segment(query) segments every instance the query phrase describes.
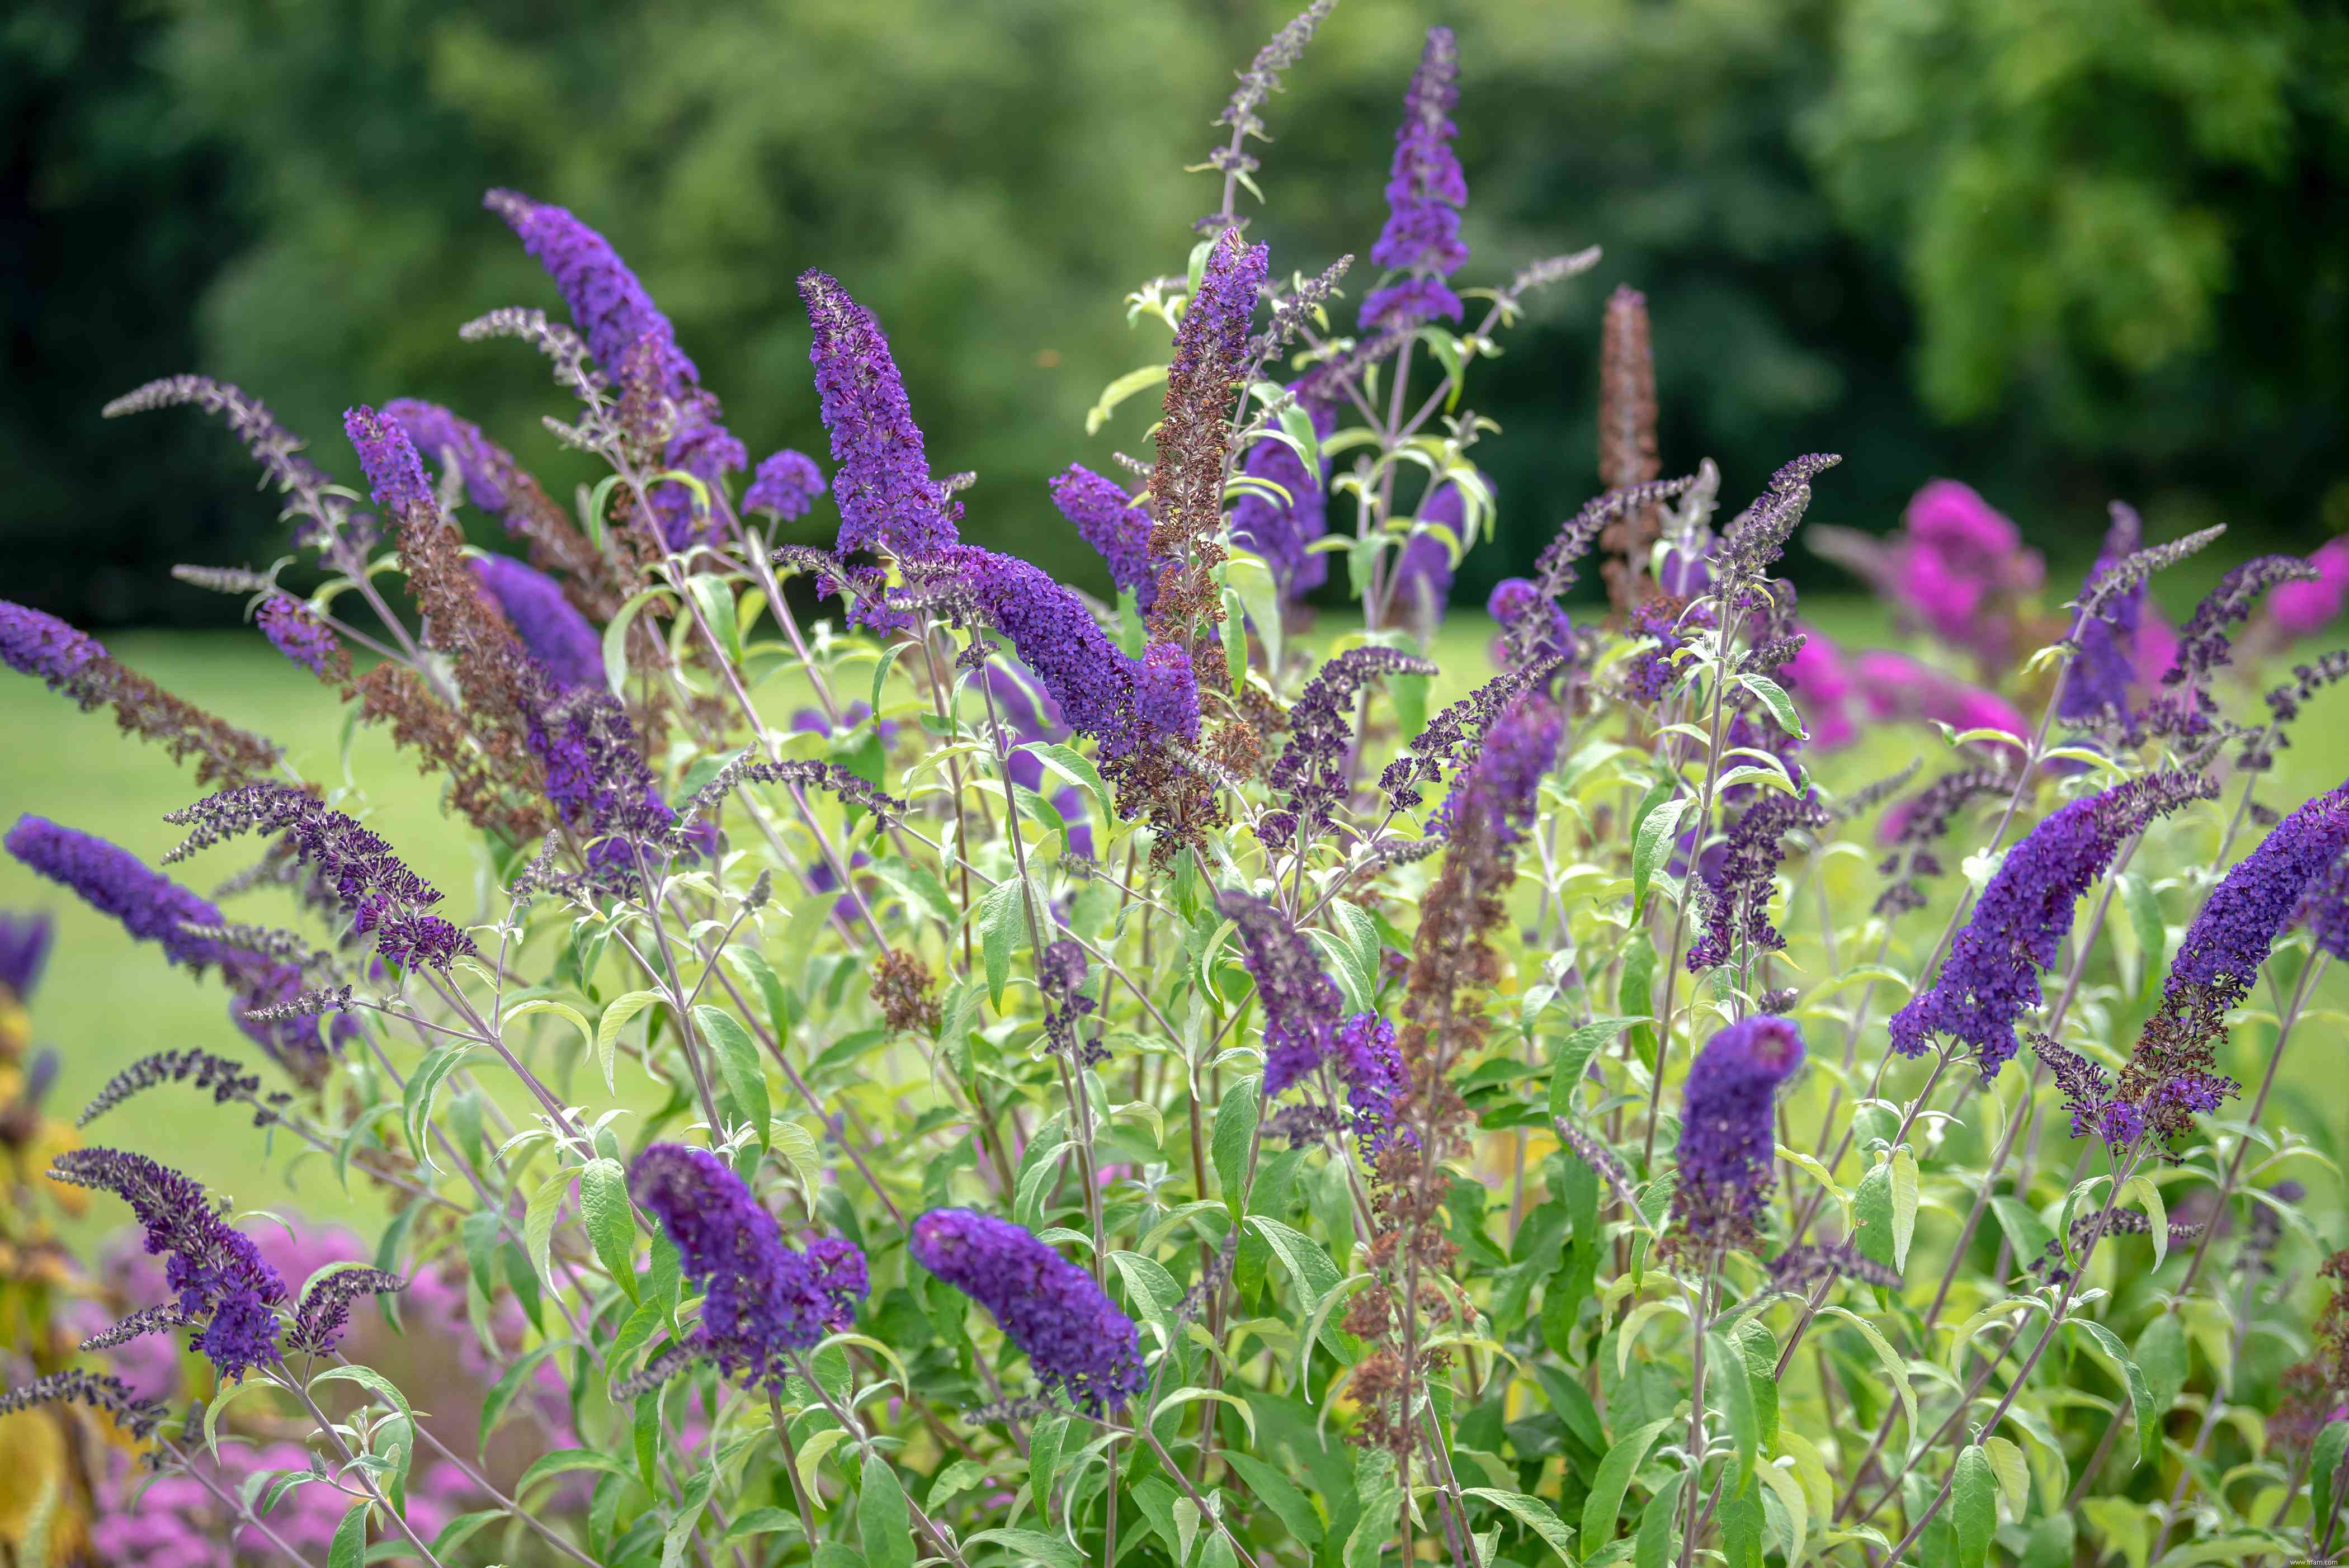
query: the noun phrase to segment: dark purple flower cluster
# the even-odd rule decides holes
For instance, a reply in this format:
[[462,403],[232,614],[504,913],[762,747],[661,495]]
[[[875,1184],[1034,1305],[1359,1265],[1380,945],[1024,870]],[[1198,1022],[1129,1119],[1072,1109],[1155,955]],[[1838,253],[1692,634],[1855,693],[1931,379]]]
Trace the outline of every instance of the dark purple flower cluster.
[[1631,635],[1653,640],[1653,650],[1643,649],[1624,662],[1625,692],[1634,702],[1651,703],[1661,700],[1684,669],[1685,662],[1676,656],[1688,646],[1682,625],[1711,625],[1712,614],[1702,607],[1692,609],[1665,596],[1642,601],[1630,610],[1627,627]]
[[405,429],[376,409],[361,404],[345,411],[345,431],[357,453],[372,496],[378,504],[397,517],[415,510],[437,514],[437,500],[415,448]]
[[879,546],[911,560],[927,559],[957,542],[960,506],[931,475],[925,447],[885,335],[871,312],[853,299],[835,279],[812,270],[798,281],[814,334],[812,353],[823,420],[830,433],[836,467],[833,491],[843,519],[836,549],[842,557]]
[[360,1296],[404,1291],[409,1282],[400,1275],[375,1268],[357,1267],[340,1270],[310,1286],[298,1305],[286,1343],[290,1348],[313,1356],[329,1355],[348,1326],[352,1304]]
[[803,1253],[786,1243],[777,1222],[727,1164],[708,1150],[674,1144],[651,1144],[637,1156],[630,1173],[631,1194],[657,1219],[678,1250],[684,1275],[704,1291],[701,1318],[693,1343],[747,1387],[778,1387],[790,1371],[790,1357],[850,1325],[866,1283],[864,1255],[846,1242],[821,1242]]
[[657,783],[640,755],[626,715],[605,691],[582,688],[533,717],[527,742],[545,769],[548,799],[564,822],[589,839],[586,860],[593,872],[625,883],[634,877],[634,845],[647,844],[676,825],[678,818],[661,797]]
[[1146,614],[1156,600],[1158,563],[1152,559],[1149,548],[1152,520],[1118,482],[1075,463],[1067,471],[1050,480],[1050,490],[1056,508],[1075,527],[1087,544],[1102,556],[1117,590],[1133,594],[1137,609]]
[[2338,959],[2349,959],[2349,857],[2339,860],[2310,883],[2300,914],[2308,925],[2316,948]]
[[1375,264],[1410,276],[1366,295],[1360,318],[1364,328],[1418,322],[1439,316],[1460,321],[1464,306],[1444,280],[1465,262],[1469,250],[1459,235],[1461,210],[1467,198],[1464,179],[1451,143],[1457,129],[1450,117],[1458,101],[1458,55],[1453,31],[1441,26],[1429,29],[1422,57],[1407,91],[1386,193],[1391,211],[1371,255]]
[[1723,529],[1718,556],[1724,580],[1758,581],[1768,566],[1782,557],[1785,542],[1806,512],[1812,495],[1810,481],[1820,472],[1840,462],[1839,455],[1819,453],[1802,456],[1791,460],[1774,474],[1764,493]]
[[1872,906],[1875,913],[1888,917],[1922,907],[1929,902],[1919,882],[1923,879],[1940,875],[1944,868],[1935,847],[1948,832],[1956,815],[1971,799],[2013,790],[2016,781],[2010,774],[1992,769],[1975,769],[1945,775],[1887,814],[1884,829],[1889,835],[1890,851],[1877,869],[1891,880]]
[[2075,903],[2105,872],[2122,843],[2156,818],[2214,795],[2216,787],[2201,774],[2173,771],[2147,775],[2066,805],[2046,818],[2010,851],[1954,942],[1935,982],[1895,1014],[1889,1026],[1893,1050],[1910,1057],[1925,1053],[1932,1035],[1947,1035],[1972,1046],[1984,1077],[1992,1076],[2018,1051],[2014,1022],[2041,998],[2038,972],[2053,964],[2074,919]]
[[1089,973],[1089,960],[1082,944],[1070,938],[1049,943],[1040,955],[1038,983],[1046,1003],[1044,1025],[1048,1040],[1054,1051],[1073,1064],[1091,1065],[1107,1059],[1107,1051],[1092,1042],[1081,1040],[1077,1032],[1081,1019],[1097,1009],[1097,1001],[1081,991]]
[[1269,770],[1268,782],[1274,791],[1287,795],[1286,804],[1258,820],[1257,832],[1268,848],[1287,849],[1300,832],[1309,840],[1333,827],[1333,814],[1349,791],[1347,760],[1356,743],[1351,713],[1361,691],[1381,674],[1435,675],[1433,663],[1383,645],[1361,645],[1326,660],[1306,685],[1289,713],[1289,740]]
[[52,690],[67,688],[90,664],[106,658],[106,651],[98,641],[54,616],[12,602],[0,601],[0,660],[17,672],[44,680]]
[[1812,792],[1796,799],[1772,790],[1744,810],[1730,831],[1723,853],[1702,872],[1706,893],[1703,928],[1685,956],[1686,968],[1692,974],[1729,963],[1741,936],[1752,954],[1782,950],[1785,942],[1768,919],[1775,876],[1783,857],[1782,835],[1790,829],[1825,827],[1832,817]]
[[1266,1051],[1264,1098],[1273,1099],[1331,1058],[1343,999],[1336,985],[1326,975],[1308,940],[1272,903],[1247,893],[1229,890],[1218,895],[1218,909],[1236,923],[1244,963],[1257,985]]
[[272,781],[222,791],[165,818],[195,831],[165,858],[168,864],[242,833],[280,834],[297,862],[313,873],[352,919],[355,934],[375,936],[380,956],[405,968],[422,965],[445,972],[455,957],[478,952],[470,938],[446,918],[428,913],[443,896],[402,862],[386,840],[293,785]]
[[[2065,675],[2056,710],[2058,717],[2074,724],[2089,725],[2116,718],[2129,734],[2135,734],[2129,692],[2136,675],[2135,646],[2146,600],[2147,583],[2142,578],[2101,600],[2098,614],[2081,615],[2075,633],[2076,653]],[[2117,500],[2111,506],[2111,521],[2101,552],[2084,584],[2083,596],[2104,576],[2143,545],[2143,527],[2137,511]]]
[[295,665],[319,676],[329,675],[342,648],[335,634],[298,600],[288,594],[275,593],[264,602],[256,615],[257,624],[274,647]]
[[742,499],[744,511],[766,512],[782,521],[793,521],[805,514],[827,487],[822,470],[812,458],[792,449],[781,449],[760,462]]
[[1805,1060],[1805,1045],[1797,1024],[1782,1017],[1755,1014],[1715,1034],[1690,1067],[1671,1207],[1677,1246],[1712,1251],[1755,1247],[1760,1212],[1774,1186],[1775,1104],[1779,1088]]
[[[1284,440],[1260,439],[1248,449],[1241,469],[1249,479],[1277,486],[1289,496],[1287,505],[1254,489],[1246,490],[1232,505],[1230,530],[1232,541],[1266,560],[1285,598],[1297,598],[1320,586],[1327,580],[1328,556],[1309,547],[1327,532],[1328,462],[1309,472],[1301,456]],[[1337,407],[1330,399],[1310,396],[1303,380],[1288,385],[1319,439],[1327,440],[1336,430]]]
[[1401,812],[1422,802],[1421,785],[1441,779],[1446,771],[1472,764],[1485,743],[1488,733],[1518,697],[1553,667],[1546,663],[1529,663],[1505,670],[1469,696],[1453,703],[1436,716],[1382,771],[1378,787],[1387,794],[1392,809]]
[[2245,620],[2263,593],[2282,583],[2312,581],[2319,576],[2318,569],[2301,558],[2282,553],[2254,558],[2230,570],[2200,602],[2178,633],[2178,646],[2172,667],[2163,676],[2163,685],[2172,686],[2191,683],[2198,688],[2209,673],[2230,663],[2233,628]]
[[28,999],[42,973],[54,939],[55,923],[46,913],[23,915],[0,911],[0,989],[19,1003]]
[[909,1251],[926,1269],[988,1309],[1013,1344],[1025,1353],[1038,1379],[1048,1391],[1063,1392],[1081,1408],[1098,1415],[1105,1407],[1120,1406],[1144,1386],[1138,1331],[1090,1276],[1022,1226],[968,1210],[937,1209],[920,1215],[910,1229]]
[[192,1180],[139,1154],[87,1147],[58,1155],[49,1173],[53,1180],[112,1192],[129,1203],[144,1229],[145,1250],[151,1255],[167,1254],[166,1282],[177,1294],[181,1321],[202,1324],[193,1342],[226,1380],[237,1380],[251,1367],[277,1361],[279,1324],[272,1309],[286,1298],[286,1285],[249,1238],[224,1222],[203,1188]]
[[323,1077],[327,1057],[315,1016],[250,1018],[249,1013],[295,997],[305,988],[298,965],[196,934],[190,928],[216,928],[226,923],[219,907],[143,864],[135,856],[97,837],[27,814],[8,831],[5,848],[29,869],[73,891],[92,907],[119,921],[132,936],[160,944],[168,962],[201,974],[215,968],[234,995],[231,1012],[242,1030],[300,1083],[315,1084]]
[[2271,945],[2323,878],[2333,875],[2349,846],[2349,783],[2311,799],[2283,820],[2253,851],[2231,867],[2186,930],[2165,986],[2164,1008],[2198,1013],[2214,1022],[2249,993]]
[[510,555],[482,555],[471,561],[474,574],[533,658],[559,688],[602,687],[605,674],[600,636],[565,596],[560,583]]

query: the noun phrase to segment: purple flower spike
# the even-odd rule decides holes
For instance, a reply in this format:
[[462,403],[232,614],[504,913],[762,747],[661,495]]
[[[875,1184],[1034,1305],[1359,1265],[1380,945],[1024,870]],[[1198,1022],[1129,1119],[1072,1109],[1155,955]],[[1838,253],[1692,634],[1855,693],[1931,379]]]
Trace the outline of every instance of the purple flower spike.
[[500,456],[479,427],[440,406],[411,398],[401,398],[384,403],[379,413],[398,425],[417,450],[427,458],[441,459],[451,456],[471,503],[486,513],[503,514],[512,501],[500,479]]
[[878,321],[833,279],[812,270],[798,281],[814,333],[812,352],[823,419],[830,434],[835,463],[834,493],[843,520],[836,549],[842,556],[880,545],[910,561],[927,558],[956,543],[961,508],[930,474],[922,433],[914,420],[903,381]]
[[1679,1175],[1671,1201],[1678,1243],[1710,1250],[1756,1246],[1756,1222],[1774,1184],[1775,1104],[1778,1089],[1804,1061],[1805,1045],[1797,1024],[1782,1017],[1762,1015],[1746,1017],[1714,1035],[1690,1067],[1679,1151]]
[[2337,875],[2336,867],[2349,849],[2349,783],[2305,802],[2274,828],[2258,848],[2230,868],[2186,931],[2165,987],[2165,1009],[2193,1011],[2213,1021],[2249,993],[2271,945],[2322,879]]
[[[2141,579],[2110,599],[2100,614],[2083,617],[2077,632],[2077,653],[2066,675],[2057,708],[2057,717],[2070,723],[2093,723],[2112,715],[2133,731],[2129,692],[2136,675],[2136,642],[2147,596],[2147,580]],[[2116,501],[2103,548],[2085,582],[2089,585],[2143,544],[2143,528],[2136,511]]]
[[1407,91],[1386,193],[1391,211],[1371,257],[1376,265],[1411,274],[1405,280],[1371,292],[1364,300],[1361,318],[1362,327],[1405,325],[1441,315],[1455,321],[1462,319],[1462,302],[1443,281],[1464,263],[1469,251],[1459,236],[1461,210],[1466,200],[1464,179],[1451,143],[1457,129],[1450,117],[1458,101],[1458,56],[1453,31],[1437,26],[1429,30],[1422,58]]
[[39,978],[53,942],[55,929],[53,918],[44,913],[22,915],[0,912],[0,988],[20,1003],[28,999]]
[[143,1156],[101,1148],[75,1149],[57,1157],[50,1177],[75,1185],[110,1191],[126,1201],[145,1230],[145,1249],[150,1254],[167,1254],[166,1283],[177,1292],[180,1321],[201,1326],[193,1342],[226,1380],[237,1380],[251,1367],[277,1361],[279,1324],[271,1308],[287,1297],[284,1281],[261,1255],[253,1240],[225,1223],[201,1184]]
[[[1454,571],[1450,550],[1439,535],[1424,531],[1412,536],[1395,559],[1388,597],[1389,619],[1408,627],[1422,640],[1431,635],[1440,623],[1447,604]],[[1441,524],[1459,534],[1465,517],[1465,497],[1456,483],[1446,481],[1433,489],[1419,506],[1418,517],[1424,521]]]
[[0,601],[0,660],[20,674],[40,678],[53,690],[63,687],[95,660],[105,658],[105,648],[93,638],[55,617],[13,602]]
[[1319,964],[1308,939],[1268,901],[1233,890],[1220,894],[1217,905],[1224,915],[1236,923],[1244,962],[1256,985],[1262,1011],[1267,1056],[1264,1081],[1265,1099],[1274,1099],[1331,1058],[1343,997]]
[[760,463],[742,500],[744,511],[767,512],[783,521],[793,521],[805,514],[826,488],[824,477],[812,459],[792,449],[782,449]]
[[502,216],[553,279],[598,364],[616,381],[630,353],[649,338],[667,380],[697,385],[698,370],[677,346],[673,326],[611,244],[566,209],[539,202],[517,191],[494,190],[486,194],[483,204]]
[[1153,521],[1116,481],[1073,463],[1067,471],[1050,481],[1054,504],[1090,546],[1103,557],[1117,589],[1133,594],[1137,609],[1146,614],[1155,602],[1158,564],[1150,557],[1149,540]]
[[602,686],[605,677],[600,636],[565,597],[557,581],[512,557],[492,555],[474,558],[471,570],[528,651],[558,686],[565,689]]
[[286,594],[273,594],[257,612],[256,622],[273,646],[295,665],[321,676],[329,674],[341,649],[335,634],[307,611],[301,602]]
[[1022,1226],[968,1210],[941,1209],[924,1213],[911,1227],[908,1250],[925,1268],[988,1309],[1013,1344],[1028,1356],[1032,1370],[1048,1391],[1065,1392],[1080,1408],[1098,1415],[1105,1406],[1121,1406],[1144,1385],[1138,1331],[1090,1276]]
[[747,1387],[779,1387],[791,1369],[790,1354],[812,1347],[828,1334],[848,1326],[868,1284],[863,1253],[843,1240],[819,1239],[803,1253],[786,1243],[777,1222],[733,1171],[709,1151],[674,1144],[653,1144],[637,1156],[630,1174],[630,1190],[678,1247],[685,1277],[704,1290],[701,1319],[692,1344]]
[[1104,761],[1118,763],[1152,748],[1164,735],[1195,740],[1198,723],[1197,697],[1186,651],[1174,645],[1154,645],[1143,660],[1134,660],[1110,642],[1081,601],[1038,568],[1016,558],[958,544],[946,551],[938,564],[950,569],[982,616],[1006,636],[1059,708],[1062,722],[1099,741]]
[[[1309,547],[1327,533],[1328,462],[1309,473],[1298,451],[1282,440],[1261,439],[1249,448],[1242,469],[1248,477],[1278,485],[1292,498],[1287,506],[1253,490],[1243,492],[1232,507],[1230,529],[1233,541],[1267,560],[1285,597],[1297,598],[1319,587],[1327,580],[1328,555]],[[1328,439],[1336,430],[1337,410],[1333,402],[1307,395],[1305,380],[1289,384],[1320,439]]]
[[1355,1134],[1365,1157],[1375,1160],[1398,1135],[1393,1104],[1403,1090],[1406,1080],[1392,1024],[1372,1011],[1349,1015],[1340,1026],[1336,1038],[1333,1059],[1347,1090]]
[[437,502],[415,448],[404,428],[375,409],[360,404],[346,411],[345,430],[356,451],[376,503],[397,516],[416,508],[437,511]]
[[1485,736],[1478,760],[1446,797],[1435,818],[1444,837],[1455,837],[1460,825],[1473,819],[1483,823],[1496,848],[1516,844],[1536,815],[1539,785],[1556,761],[1564,731],[1564,716],[1558,707],[1537,691],[1521,696],[1495,720]]
[[1974,1047],[1984,1078],[1993,1074],[2018,1051],[2015,1020],[2042,999],[2038,972],[2053,964],[2074,919],[2075,903],[2106,872],[2123,841],[2158,817],[2215,794],[2215,785],[2199,774],[2173,771],[2148,775],[2063,807],[2044,820],[2011,850],[1958,935],[1934,984],[1895,1014],[1889,1026],[1893,1050],[1904,1056],[1921,1056],[1934,1034],[1948,1035]]

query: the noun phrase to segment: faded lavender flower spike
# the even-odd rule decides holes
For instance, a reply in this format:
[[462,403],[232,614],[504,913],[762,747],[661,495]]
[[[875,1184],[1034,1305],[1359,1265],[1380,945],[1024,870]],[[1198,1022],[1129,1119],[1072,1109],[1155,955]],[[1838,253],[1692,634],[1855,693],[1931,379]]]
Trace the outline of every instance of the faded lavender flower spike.
[[1806,1057],[1799,1026],[1785,1018],[1759,1014],[1739,1021],[1713,1036],[1690,1067],[1679,1151],[1679,1173],[1671,1199],[1674,1230],[1670,1241],[1683,1250],[1753,1249],[1758,1243],[1757,1220],[1774,1184],[1775,1095]]
[[1144,1385],[1138,1331],[1090,1276],[1022,1226],[967,1209],[936,1209],[921,1215],[911,1227],[908,1251],[926,1269],[988,1309],[1013,1344],[1025,1353],[1038,1379],[1049,1391],[1062,1392],[1089,1414],[1123,1404]]
[[1284,806],[1259,818],[1257,835],[1271,849],[1288,849],[1300,832],[1309,841],[1333,827],[1334,814],[1348,791],[1347,762],[1355,744],[1351,711],[1361,691],[1381,674],[1436,675],[1434,663],[1388,646],[1366,644],[1347,650],[1326,661],[1307,684],[1289,713],[1289,741],[1272,766],[1268,780],[1273,789],[1287,796]]
[[1318,26],[1334,6],[1338,0],[1315,0],[1277,32],[1239,76],[1239,86],[1213,124],[1233,128],[1230,144],[1212,150],[1204,167],[1226,175],[1223,204],[1216,212],[1199,220],[1194,228],[1213,236],[1226,229],[1244,228],[1246,221],[1237,217],[1233,207],[1238,186],[1260,166],[1257,160],[1245,150],[1247,139],[1268,139],[1257,111],[1273,92],[1280,90],[1280,73],[1296,65]]
[[840,556],[884,546],[902,558],[923,560],[957,542],[961,507],[931,475],[919,427],[915,423],[901,376],[878,321],[833,278],[812,270],[798,280],[813,332],[812,352],[822,417],[830,434],[834,462],[833,491],[842,518],[837,547]]
[[1948,1035],[1972,1047],[1984,1077],[1992,1076],[2019,1048],[2014,1022],[2041,998],[2038,971],[2052,965],[2074,919],[2075,903],[2105,872],[2123,842],[2157,818],[2216,794],[2216,785],[2201,774],[2172,770],[2142,777],[2058,809],[2010,851],[1956,938],[1934,984],[1895,1014],[1889,1026],[1893,1050],[1911,1057],[1924,1053],[1933,1034]]
[[1430,28],[1422,57],[1407,91],[1387,189],[1390,214],[1371,255],[1375,264],[1408,275],[1371,292],[1364,298],[1360,319],[1364,329],[1443,317],[1457,321],[1463,315],[1462,303],[1444,280],[1467,259],[1467,247],[1459,236],[1460,211],[1466,200],[1464,179],[1450,141],[1457,130],[1450,117],[1458,101],[1456,39],[1449,27]]
[[363,552],[375,540],[372,520],[352,511],[347,500],[327,491],[332,480],[301,453],[305,442],[283,427],[265,405],[233,385],[197,375],[182,375],[151,381],[108,403],[101,411],[106,418],[188,404],[222,416],[281,490],[292,495],[295,542]]
[[58,1156],[48,1172],[53,1180],[112,1192],[129,1203],[144,1229],[147,1253],[166,1257],[166,1283],[176,1291],[182,1322],[203,1324],[193,1342],[227,1380],[237,1380],[251,1367],[277,1361],[279,1324],[271,1309],[286,1298],[286,1286],[249,1238],[224,1222],[201,1184],[143,1156],[103,1148],[75,1149]]
[[658,1222],[678,1250],[684,1275],[704,1290],[701,1317],[692,1343],[747,1387],[778,1387],[790,1370],[791,1354],[807,1349],[854,1321],[854,1304],[866,1288],[863,1253],[844,1243],[818,1243],[803,1253],[786,1243],[777,1222],[730,1169],[708,1150],[673,1144],[653,1144],[638,1155],[630,1171],[630,1192]]

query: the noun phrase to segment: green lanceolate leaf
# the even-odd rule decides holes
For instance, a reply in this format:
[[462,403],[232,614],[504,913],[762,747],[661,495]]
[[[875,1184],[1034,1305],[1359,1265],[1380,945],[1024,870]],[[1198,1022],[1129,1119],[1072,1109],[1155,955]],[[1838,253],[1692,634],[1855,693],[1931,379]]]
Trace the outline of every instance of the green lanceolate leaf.
[[1981,1445],[1969,1445],[1960,1452],[1951,1487],[1950,1510],[1957,1539],[1959,1568],[1984,1568],[1996,1523],[1997,1480],[1992,1462]]

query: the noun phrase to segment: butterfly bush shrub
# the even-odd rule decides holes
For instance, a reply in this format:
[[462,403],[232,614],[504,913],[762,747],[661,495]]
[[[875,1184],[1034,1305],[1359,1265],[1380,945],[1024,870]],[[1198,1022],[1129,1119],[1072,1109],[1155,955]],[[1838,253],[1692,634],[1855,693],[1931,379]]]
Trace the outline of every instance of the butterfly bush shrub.
[[[2147,583],[2216,534],[2155,543],[2119,504],[2095,568],[2070,589],[1971,488],[1929,484],[1892,538],[1811,531],[1896,607],[1895,646],[1844,651],[1804,622],[1779,566],[1837,459],[1798,455],[1733,509],[1714,467],[1663,460],[1646,297],[1572,301],[1598,253],[1479,263],[1464,239],[1457,51],[1439,27],[1402,89],[1384,224],[1366,260],[1275,257],[1247,235],[1272,96],[1325,17],[1319,0],[1243,72],[1206,160],[1222,201],[1127,306],[1150,361],[1101,400],[1161,399],[1144,451],[1091,454],[1022,504],[1099,553],[1113,602],[959,538],[962,491],[854,277],[801,277],[828,454],[753,454],[619,253],[565,210],[510,191],[488,196],[554,286],[461,332],[544,356],[559,397],[546,431],[605,470],[568,504],[462,415],[414,397],[349,410],[342,449],[299,440],[247,392],[191,375],[139,388],[112,413],[195,404],[251,447],[324,587],[213,562],[181,575],[243,598],[267,641],[429,775],[491,896],[436,888],[368,824],[367,792],[162,691],[69,626],[0,603],[6,663],[193,764],[181,847],[147,866],[58,799],[7,830],[8,852],[228,994],[218,1040],[140,1042],[68,1150],[11,1056],[18,1190],[122,1207],[139,1238],[11,1357],[5,1401],[127,1450],[87,1536],[105,1561],[635,1564],[1573,1565],[2153,1564],[2323,1556],[2340,1542],[2349,1305],[2323,1073],[2327,965],[2349,951],[2349,787],[2286,794],[2293,729],[2349,656],[2277,662],[2340,610],[2337,562],[2243,562],[2173,631]],[[1599,496],[1573,506],[1473,630],[1441,620],[1456,564],[1493,531],[1475,375],[1541,293],[1605,313]],[[208,1093],[222,1125],[375,1194],[388,1222],[306,1254],[171,1168],[128,1104]],[[286,889],[297,928],[237,923],[236,894]],[[0,987],[25,993],[39,942],[6,935]]]

